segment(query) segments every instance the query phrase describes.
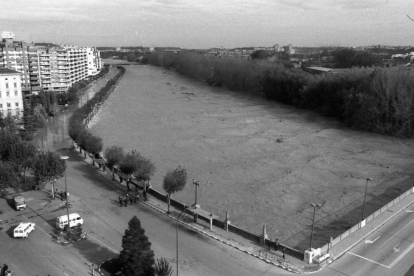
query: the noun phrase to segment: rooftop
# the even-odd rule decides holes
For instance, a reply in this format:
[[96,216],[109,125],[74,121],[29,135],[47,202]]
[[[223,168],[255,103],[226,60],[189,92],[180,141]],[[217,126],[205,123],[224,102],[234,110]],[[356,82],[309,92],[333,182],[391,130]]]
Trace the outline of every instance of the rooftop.
[[6,68],[0,68],[0,74],[4,75],[5,74],[9,75],[20,74],[20,72],[10,69]]

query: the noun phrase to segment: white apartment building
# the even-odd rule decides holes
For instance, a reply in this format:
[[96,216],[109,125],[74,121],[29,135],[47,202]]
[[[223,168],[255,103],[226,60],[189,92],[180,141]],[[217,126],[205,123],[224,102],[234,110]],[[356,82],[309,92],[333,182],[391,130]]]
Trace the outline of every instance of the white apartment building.
[[7,116],[9,114],[13,116],[21,116],[21,111],[23,111],[23,97],[21,83],[21,73],[7,68],[0,68],[0,112],[3,116]]
[[88,65],[87,62],[87,48],[73,46],[61,45],[66,50],[67,56],[67,62],[69,73],[70,85],[79,81],[87,78]]
[[43,88],[44,91],[66,92],[73,84],[90,76],[98,74],[103,66],[100,56],[100,52],[95,48],[90,48],[67,45],[60,45],[48,43],[35,43],[29,44],[24,42],[14,41],[14,34],[11,32],[2,32],[2,41],[0,41],[0,68],[8,68],[20,72],[22,80],[22,91],[28,94],[35,93]]
[[88,76],[92,76],[98,74],[102,68],[102,62],[100,57],[100,53],[96,48],[92,48],[88,47],[87,50],[87,59],[88,73],[87,71]]

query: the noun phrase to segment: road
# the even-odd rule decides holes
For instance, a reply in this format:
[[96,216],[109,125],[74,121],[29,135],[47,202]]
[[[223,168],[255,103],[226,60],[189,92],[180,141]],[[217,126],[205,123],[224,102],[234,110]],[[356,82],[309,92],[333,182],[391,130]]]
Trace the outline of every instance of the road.
[[[414,246],[414,203],[405,210],[398,214],[392,219],[346,253],[339,259],[319,273],[321,275],[346,275],[359,276],[370,275],[381,276],[398,275],[410,276],[414,275],[413,261],[414,257],[414,251],[412,250]],[[324,274],[329,272],[332,274]]]

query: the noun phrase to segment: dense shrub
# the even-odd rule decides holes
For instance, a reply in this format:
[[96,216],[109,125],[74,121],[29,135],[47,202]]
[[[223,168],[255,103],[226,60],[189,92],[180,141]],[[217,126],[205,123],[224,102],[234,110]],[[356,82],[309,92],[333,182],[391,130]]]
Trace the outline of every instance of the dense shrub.
[[[315,110],[326,116],[332,116],[344,122],[353,127],[376,132],[410,137],[414,136],[413,129],[413,98],[414,82],[413,73],[402,69],[374,68],[350,69],[342,73],[315,76],[298,69],[291,69],[289,63],[252,60],[226,59],[203,55],[196,52],[185,51],[178,53],[154,52],[145,56],[145,60],[150,64],[176,70],[180,73],[195,79],[201,80],[212,86],[221,86],[231,90],[245,92],[301,108]],[[362,54],[349,51],[338,52],[339,56],[348,54],[352,54],[354,64],[361,66],[370,66],[377,63]]]

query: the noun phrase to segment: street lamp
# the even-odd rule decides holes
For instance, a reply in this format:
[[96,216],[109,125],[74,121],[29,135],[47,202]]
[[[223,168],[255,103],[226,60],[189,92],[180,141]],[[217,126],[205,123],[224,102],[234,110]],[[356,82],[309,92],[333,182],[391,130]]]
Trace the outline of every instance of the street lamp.
[[[69,216],[69,212],[68,201],[69,200],[67,186],[66,175],[66,167],[65,169],[65,191],[66,205],[67,215],[68,225],[69,239],[71,235],[70,230],[70,226],[69,222],[70,222]],[[65,168],[66,166],[66,160],[70,158],[67,156],[61,156],[60,159],[63,160],[64,160]]]
[[363,208],[362,216],[362,220],[364,220],[365,212],[365,207],[366,197],[367,193],[368,181],[372,181],[372,178],[367,178],[366,181],[365,193],[364,197]]
[[313,232],[314,234],[314,222],[316,210],[317,207],[321,207],[321,204],[317,204],[311,203],[311,206],[314,207],[313,217],[312,222],[312,228],[310,242],[310,248],[312,251]]
[[180,216],[185,212],[188,207],[184,205],[184,209],[179,215],[177,218],[176,227],[176,274],[177,276],[179,275],[178,268],[179,270],[178,259],[178,224]]
[[200,184],[200,181],[195,181],[197,180],[193,179],[193,185],[195,185],[195,202],[193,206],[195,207],[193,208],[198,208],[199,206],[197,203],[197,188]]

